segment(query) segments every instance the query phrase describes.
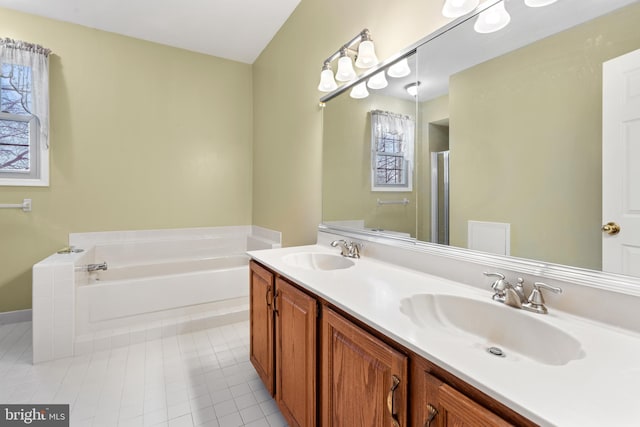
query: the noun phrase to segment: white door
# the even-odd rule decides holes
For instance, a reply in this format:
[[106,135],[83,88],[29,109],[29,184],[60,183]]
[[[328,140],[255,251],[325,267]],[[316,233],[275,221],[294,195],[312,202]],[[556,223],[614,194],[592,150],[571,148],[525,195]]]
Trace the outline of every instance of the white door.
[[640,49],[607,61],[603,66],[603,224],[614,223],[619,226],[619,232],[615,235],[615,226],[603,227],[602,239],[603,259],[603,271],[640,276]]

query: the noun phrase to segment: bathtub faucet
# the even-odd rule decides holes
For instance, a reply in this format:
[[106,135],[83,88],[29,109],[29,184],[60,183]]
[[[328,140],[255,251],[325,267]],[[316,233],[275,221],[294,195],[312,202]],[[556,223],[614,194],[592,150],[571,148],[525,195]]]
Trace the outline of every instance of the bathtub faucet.
[[98,264],[88,264],[87,266],[87,270],[88,272],[92,272],[100,270],[107,270],[108,266],[106,261]]

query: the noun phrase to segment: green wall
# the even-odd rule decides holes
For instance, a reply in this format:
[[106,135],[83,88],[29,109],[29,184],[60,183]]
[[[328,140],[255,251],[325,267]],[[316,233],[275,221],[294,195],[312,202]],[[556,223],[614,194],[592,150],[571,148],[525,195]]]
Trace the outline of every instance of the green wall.
[[417,145],[418,169],[418,215],[417,228],[418,240],[431,241],[431,152],[444,150],[448,142],[448,135],[443,135],[437,131],[444,132],[443,127],[434,128],[434,123],[442,123],[447,121],[449,117],[449,104],[448,94],[420,103],[418,106],[420,117],[420,122],[417,127],[418,131],[417,139],[421,143]]
[[23,309],[31,306],[31,266],[67,244],[69,232],[147,229],[250,224],[252,220],[252,147],[253,129],[252,68],[248,65],[8,10],[0,9],[0,36],[42,44],[54,52],[50,60],[51,158],[51,186],[47,188],[23,187],[0,187],[0,203],[19,203],[24,198],[33,198],[33,211],[0,210],[0,312]]
[[280,230],[286,246],[315,243],[317,225],[321,222],[322,114],[317,102],[322,94],[316,90],[323,59],[366,27],[371,31],[379,58],[383,59],[447,23],[440,14],[441,2],[376,0],[370,1],[304,0],[252,66],[7,10],[0,8],[0,36],[40,43],[53,50],[50,67],[51,91],[51,184],[49,188],[0,187],[0,203],[16,203],[25,198],[33,198],[33,213],[7,210],[0,214],[0,312],[31,307],[31,265],[66,245],[69,232],[254,224]]
[[569,30],[452,76],[450,83],[451,245],[467,247],[467,220],[511,222],[511,255],[600,270],[601,266],[601,232],[602,62],[640,47],[640,3]]
[[379,59],[386,58],[432,32],[447,21],[440,15],[441,1],[407,0],[393,2],[386,0],[355,0],[346,2],[334,0],[303,0],[253,66],[254,98],[254,164],[253,187],[253,224],[283,231],[283,245],[309,244],[316,241],[317,225],[321,222],[322,164],[322,113],[317,101],[323,94],[316,91],[323,60],[366,27],[371,31]]
[[[416,102],[393,97],[377,95],[372,90],[370,96],[364,99],[354,99],[345,94],[327,103],[323,113],[323,142],[322,195],[322,221],[364,220],[365,227],[408,233],[416,238],[416,192],[393,192],[371,191],[371,116],[369,112],[373,110],[380,110],[408,116],[416,120]],[[405,198],[410,201],[408,205],[391,205],[377,206],[377,200],[399,200]],[[411,176],[413,189],[417,188],[415,171]]]

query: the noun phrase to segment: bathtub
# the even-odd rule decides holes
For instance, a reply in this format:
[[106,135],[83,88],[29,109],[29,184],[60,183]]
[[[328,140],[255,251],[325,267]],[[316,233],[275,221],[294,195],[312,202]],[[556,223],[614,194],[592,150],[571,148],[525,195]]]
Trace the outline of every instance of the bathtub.
[[[249,272],[247,251],[280,247],[280,233],[255,226],[224,227],[69,234],[69,246],[81,248],[81,252],[68,251],[52,255],[33,266],[33,335],[34,363],[122,346],[247,319],[249,310]],[[87,265],[106,262],[109,267],[104,271],[88,272]]]
[[[245,298],[249,296],[248,281],[248,257],[243,254],[214,258],[172,261],[141,265],[111,266],[105,271],[89,273],[87,283],[77,288],[78,307],[86,307],[86,320],[91,324],[116,319],[134,316],[139,320],[147,314],[221,301]],[[95,329],[80,327],[81,331]]]

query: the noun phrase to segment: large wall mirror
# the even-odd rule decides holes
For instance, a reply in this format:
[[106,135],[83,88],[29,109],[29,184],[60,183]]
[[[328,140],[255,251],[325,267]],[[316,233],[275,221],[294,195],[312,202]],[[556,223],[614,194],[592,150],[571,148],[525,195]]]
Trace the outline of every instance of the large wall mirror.
[[[408,60],[412,73],[402,78],[387,78],[389,85],[384,89],[370,90],[367,98],[355,99],[343,90],[328,98],[323,114],[323,222],[328,225],[367,230],[407,238],[599,271],[640,276],[640,166],[640,2],[636,0],[560,0],[545,7],[528,8],[523,0],[504,0],[512,21],[504,29],[484,35],[473,30],[477,17],[462,17],[425,43],[419,42]],[[413,120],[416,126],[412,142],[405,138],[395,153],[395,169],[408,174],[412,187],[375,192],[371,185],[373,174],[388,162],[380,162],[376,127],[371,124],[375,113]],[[609,221],[620,224],[621,232],[612,236],[616,227],[600,228]],[[406,156],[406,146],[413,147],[412,155]],[[389,132],[401,134],[400,126]],[[485,2],[479,9],[491,10]]]

